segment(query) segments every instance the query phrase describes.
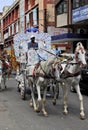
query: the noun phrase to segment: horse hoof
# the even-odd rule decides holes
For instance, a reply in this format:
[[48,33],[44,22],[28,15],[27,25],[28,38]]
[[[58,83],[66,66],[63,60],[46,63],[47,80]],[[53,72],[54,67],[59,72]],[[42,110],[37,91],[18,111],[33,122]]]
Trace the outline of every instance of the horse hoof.
[[86,118],[85,116],[80,115],[80,119],[83,120],[87,119]]
[[33,110],[38,113],[40,112],[40,110],[36,108],[36,109]]
[[53,101],[53,105],[56,105],[56,101]]
[[63,112],[64,115],[68,115],[68,112]]
[[33,107],[33,103],[31,102],[29,103],[30,107]]
[[47,112],[42,110],[44,116],[47,117],[48,117],[48,113]]
[[47,112],[43,114],[45,115],[43,116],[48,117],[48,113]]

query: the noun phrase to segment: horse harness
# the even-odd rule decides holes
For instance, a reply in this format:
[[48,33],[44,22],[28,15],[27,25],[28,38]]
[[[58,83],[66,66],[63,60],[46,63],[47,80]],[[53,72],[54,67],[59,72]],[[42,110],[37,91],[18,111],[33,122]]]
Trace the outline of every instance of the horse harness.
[[[36,64],[33,71],[33,77],[37,77],[36,76],[38,77],[41,76],[39,77],[50,78],[48,79],[53,78],[54,79],[53,73],[48,73],[46,73],[40,62]],[[40,70],[41,69],[43,73],[39,72],[37,72],[37,71],[40,66]],[[53,72],[53,68],[52,67],[52,72]]]
[[66,69],[68,65],[68,64],[72,65],[76,65],[80,63],[75,62],[77,63],[70,63],[72,62],[68,63],[67,63],[64,70],[61,75],[61,78],[67,79],[65,78],[75,77],[81,74],[81,72],[79,71],[75,73],[71,73],[68,71]]

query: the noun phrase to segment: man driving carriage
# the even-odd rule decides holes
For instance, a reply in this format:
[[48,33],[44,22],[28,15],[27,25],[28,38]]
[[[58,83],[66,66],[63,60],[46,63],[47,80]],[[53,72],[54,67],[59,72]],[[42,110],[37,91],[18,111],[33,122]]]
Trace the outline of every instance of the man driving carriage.
[[35,36],[33,34],[30,38],[31,42],[28,43],[28,50],[32,48],[34,49],[38,49],[38,44],[39,43],[35,42]]

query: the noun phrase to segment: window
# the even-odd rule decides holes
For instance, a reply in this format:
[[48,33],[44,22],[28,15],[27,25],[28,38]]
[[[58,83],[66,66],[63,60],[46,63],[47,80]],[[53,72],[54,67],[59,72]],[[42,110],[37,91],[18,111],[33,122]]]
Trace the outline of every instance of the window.
[[58,14],[67,13],[67,7],[68,9],[67,4],[67,0],[66,0],[62,2],[56,6],[56,12],[57,16]]
[[38,24],[37,21],[37,8],[33,9],[32,13],[33,11],[33,25],[37,25]]
[[76,8],[80,7],[81,6],[85,5],[85,0],[73,0],[73,9]]

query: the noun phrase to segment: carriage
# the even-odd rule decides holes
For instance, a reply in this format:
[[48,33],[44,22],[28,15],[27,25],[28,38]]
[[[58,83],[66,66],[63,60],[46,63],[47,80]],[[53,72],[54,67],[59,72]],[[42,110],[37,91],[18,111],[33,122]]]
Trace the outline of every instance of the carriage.
[[[75,53],[72,58],[70,54],[70,56],[67,56],[66,60],[62,60],[61,62],[60,56],[64,57],[61,55],[58,57],[53,54],[51,48],[50,40],[51,40],[50,36],[45,33],[35,33],[36,40],[38,41],[39,45],[39,49],[38,51],[32,50],[27,50],[27,43],[30,38],[31,34],[27,34],[26,37],[23,37],[24,34],[21,34],[21,41],[19,38],[17,39],[17,35],[14,39],[15,46],[14,47],[17,52],[16,53],[17,59],[20,63],[20,72],[18,72],[17,79],[19,81],[19,85],[21,89],[21,95],[24,100],[25,98],[26,91],[26,87],[28,84],[33,87],[31,87],[31,92],[32,102],[30,102],[30,105],[33,105],[34,110],[38,112],[39,110],[40,103],[42,100],[42,111],[45,116],[49,115],[48,114],[45,108],[46,96],[48,79],[50,81],[51,78],[55,90],[57,90],[58,86],[57,83],[60,83],[63,89],[64,99],[64,114],[68,114],[67,96],[69,87],[73,86],[75,87],[79,98],[80,104],[80,115],[81,119],[84,119],[85,117],[84,109],[83,104],[83,98],[80,91],[79,83],[80,79],[80,75],[81,67],[83,67],[86,65],[85,56],[85,52],[83,47],[81,43],[79,42],[75,51]],[[45,88],[44,86],[44,91],[43,100],[41,96],[40,87],[43,85],[47,86]],[[36,87],[38,96],[37,100],[38,100],[36,105],[35,97],[34,92],[35,85]],[[54,105],[56,101],[56,93],[57,91],[55,91],[54,98],[54,103],[53,101]],[[20,58],[18,52],[20,52],[20,56],[23,56],[21,57]],[[19,44],[17,44],[17,40],[19,41]],[[28,58],[25,57],[28,55]],[[20,77],[19,79],[19,75],[20,73]],[[27,38],[29,39],[24,39]],[[47,41],[45,40],[48,39]],[[44,36],[45,34],[45,38]],[[74,73],[75,71],[75,75]],[[30,85],[29,83],[30,81]]]
[[[33,75],[31,74],[27,74],[27,71],[28,67],[29,67],[36,64],[40,59],[43,60],[47,60],[49,58],[50,54],[45,51],[46,50],[50,51],[51,49],[51,37],[48,33],[40,32],[37,30],[35,32],[35,29],[31,30],[30,31],[30,32],[23,33],[17,34],[14,36],[14,49],[17,62],[19,62],[19,67],[17,71],[17,75],[16,78],[18,81],[18,91],[20,91],[22,99],[26,99],[26,93],[29,92],[30,94],[30,91],[28,87],[25,86],[28,86],[27,75]],[[30,36],[32,35],[36,36],[35,37],[36,42],[38,42],[38,47],[40,48],[36,51],[32,49],[28,50],[27,44],[28,44],[29,41],[30,43]],[[19,75],[18,73],[20,73],[20,77]]]

